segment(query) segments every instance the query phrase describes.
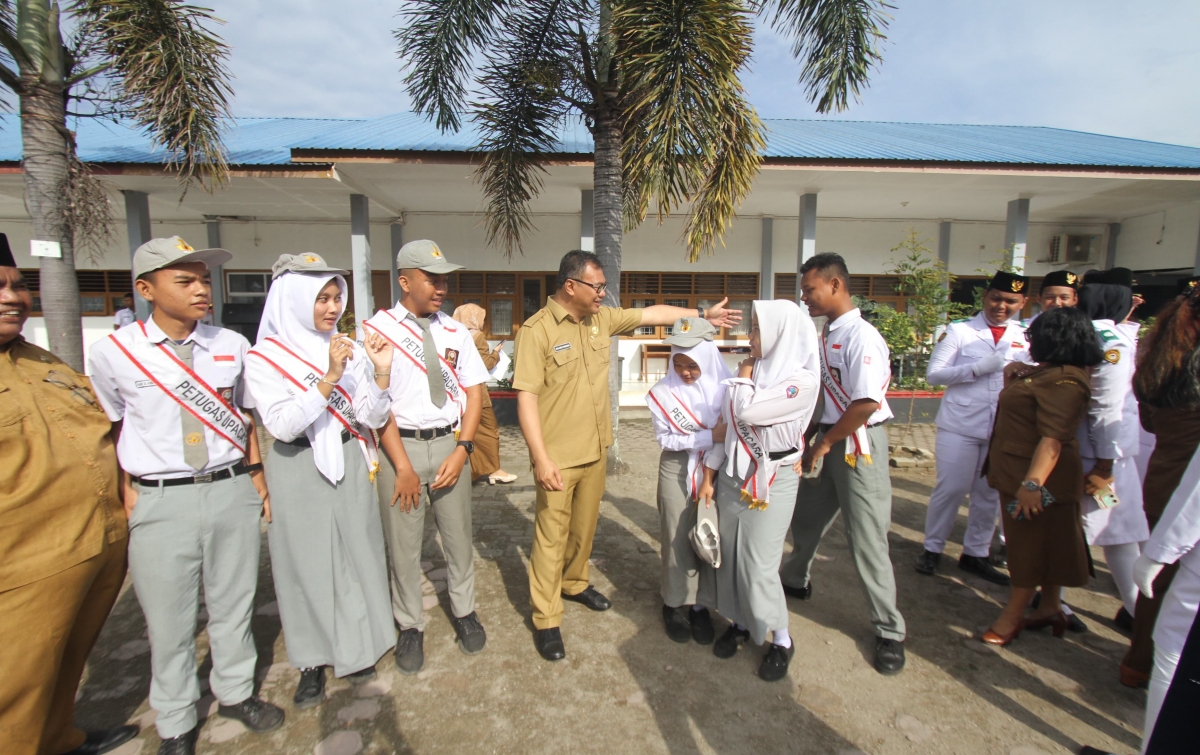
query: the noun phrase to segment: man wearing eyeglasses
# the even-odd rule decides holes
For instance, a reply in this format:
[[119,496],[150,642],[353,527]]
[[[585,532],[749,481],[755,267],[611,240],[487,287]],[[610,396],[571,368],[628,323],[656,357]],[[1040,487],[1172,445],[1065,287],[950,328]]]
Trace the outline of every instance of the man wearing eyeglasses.
[[0,751],[15,754],[108,752],[136,736],[136,725],[86,733],[73,726],[75,698],[86,660],[120,591],[126,571],[126,519],[118,494],[118,467],[108,419],[97,402],[89,381],[49,352],[27,342],[20,334],[32,308],[31,292],[16,265],[5,235],[0,233],[0,522],[0,637],[6,638],[0,645]]
[[663,305],[634,310],[603,306],[607,285],[600,259],[590,252],[573,251],[563,256],[558,273],[556,294],[520,328],[515,340],[513,388],[517,391],[518,415],[535,471],[537,494],[534,541],[530,558],[530,580],[536,648],[543,658],[552,662],[566,656],[560,632],[565,598],[595,611],[606,611],[612,603],[589,583],[588,563],[605,483],[607,450],[613,441],[608,380],[611,337],[631,334],[637,327],[670,325],[680,318],[700,316],[719,328],[735,326],[742,319],[739,311],[726,309],[727,298],[706,311]]

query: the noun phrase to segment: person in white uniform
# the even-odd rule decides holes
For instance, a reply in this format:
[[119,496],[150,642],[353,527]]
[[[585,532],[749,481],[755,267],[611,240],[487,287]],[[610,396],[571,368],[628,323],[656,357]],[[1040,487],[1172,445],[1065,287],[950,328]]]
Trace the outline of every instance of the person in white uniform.
[[355,686],[376,678],[375,662],[395,644],[396,632],[392,622],[382,525],[374,485],[379,451],[371,430],[386,424],[391,401],[388,393],[393,347],[377,334],[367,334],[364,349],[336,330],[347,292],[344,271],[329,267],[318,254],[283,254],[275,264],[255,347],[247,354],[246,385],[265,427],[276,440],[266,462],[267,481],[273,493],[273,518],[268,529],[272,570],[290,665],[302,671],[293,700],[297,710],[313,707],[325,699],[326,666]]
[[982,474],[1005,368],[1011,362],[1029,360],[1024,327],[1018,317],[1027,300],[1029,278],[999,271],[992,278],[983,297],[983,309],[972,318],[951,322],[936,344],[927,367],[928,384],[946,386],[936,421],[936,450],[937,480],[929,501],[925,526],[924,552],[914,567],[921,574],[935,575],[964,497],[969,496],[970,504],[959,568],[998,585],[1010,585],[1009,577],[995,568],[988,559],[1000,509],[999,493],[990,488]]
[[161,740],[159,755],[187,755],[194,752],[199,693],[195,639],[201,588],[203,584],[212,667],[209,682],[220,716],[239,720],[254,732],[265,732],[283,725],[284,712],[254,695],[256,653],[251,627],[260,555],[260,513],[271,517],[249,396],[244,391],[243,369],[249,344],[239,333],[201,324],[211,299],[210,269],[233,259],[225,249],[194,250],[180,237],[153,239],[135,250],[132,267],[138,293],[155,306],[149,320],[116,331],[92,346],[90,370],[97,396],[114,425],[129,528],[129,570],[149,631],[152,677],[149,699]]
[[790,300],[754,301],[750,337],[751,356],[740,364],[737,377],[725,381],[729,392],[722,405],[721,422],[727,426],[724,440],[704,458],[704,480],[699,491],[700,506],[717,506],[722,565],[717,571],[717,611],[732,623],[713,647],[717,658],[731,658],[749,638],[760,645],[771,639],[757,674],[766,682],[784,679],[795,647],[790,637],[787,602],[779,572],[788,526],[797,503],[798,475],[794,467],[803,451],[803,435],[816,406],[819,388],[816,330],[806,311]]
[[425,623],[421,585],[421,554],[427,510],[432,508],[447,564],[449,597],[459,648],[466,654],[479,654],[486,646],[486,633],[475,611],[471,470],[467,465],[482,412],[482,394],[489,376],[468,328],[440,311],[448,286],[448,274],[463,268],[448,261],[434,241],[422,240],[406,243],[397,254],[401,298],[394,308],[380,311],[364,325],[368,333],[378,333],[397,349],[391,370],[391,415],[380,439],[385,452],[377,482],[390,563],[393,614],[400,631],[395,651],[396,665],[403,674],[417,674],[424,666],[423,642]]
[[132,292],[124,295],[122,299],[123,307],[115,312],[113,330],[118,330],[135,322],[137,318],[134,309],[134,298]]
[[716,445],[724,443],[728,426],[720,420],[726,391],[724,382],[732,377],[713,339],[718,329],[698,316],[678,319],[664,342],[672,346],[668,374],[652,387],[646,398],[656,438],[661,448],[657,492],[660,526],[663,613],[666,632],[676,642],[688,642],[690,638],[703,645],[711,644],[715,636],[709,608],[716,608],[715,575],[712,566],[698,557],[690,541],[690,531],[695,524],[697,496],[704,474],[703,462]]

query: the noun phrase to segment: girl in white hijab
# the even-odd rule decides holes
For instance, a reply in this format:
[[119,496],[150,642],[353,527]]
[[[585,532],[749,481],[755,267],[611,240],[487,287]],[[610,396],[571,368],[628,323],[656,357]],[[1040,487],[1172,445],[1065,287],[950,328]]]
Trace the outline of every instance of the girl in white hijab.
[[275,588],[291,666],[302,670],[294,701],[298,709],[313,707],[325,699],[325,666],[333,666],[335,675],[359,684],[375,678],[374,663],[395,644],[382,527],[373,481],[377,450],[371,428],[383,427],[389,414],[392,346],[379,336],[369,336],[363,349],[335,329],[344,307],[346,284],[341,271],[328,267],[318,255],[282,255],[275,265],[256,344],[245,364],[247,385],[265,427],[276,440],[266,460],[266,475],[274,500],[268,533]]
[[660,517],[660,541],[662,545],[662,580],[663,616],[668,637],[677,642],[686,642],[691,638],[704,645],[713,643],[714,632],[708,608],[716,608],[715,579],[713,568],[696,556],[688,535],[695,522],[695,507],[703,471],[702,461],[714,444],[724,442],[726,426],[720,423],[721,409],[726,390],[722,382],[732,377],[713,339],[716,328],[701,318],[685,318],[674,323],[673,334],[664,341],[672,346],[667,375],[652,388],[647,398],[656,437],[661,447],[657,498]]
[[722,408],[722,421],[728,425],[724,442],[705,457],[706,474],[698,496],[706,507],[717,503],[722,556],[717,575],[717,611],[733,623],[714,646],[714,655],[730,659],[749,638],[762,645],[772,632],[771,641],[758,672],[761,679],[774,682],[785,677],[794,648],[788,632],[788,612],[778,571],[796,500],[799,479],[792,466],[803,452],[803,435],[817,403],[819,385],[816,329],[806,311],[792,301],[754,301],[750,339],[751,357],[740,364],[738,376],[725,382],[729,389]]

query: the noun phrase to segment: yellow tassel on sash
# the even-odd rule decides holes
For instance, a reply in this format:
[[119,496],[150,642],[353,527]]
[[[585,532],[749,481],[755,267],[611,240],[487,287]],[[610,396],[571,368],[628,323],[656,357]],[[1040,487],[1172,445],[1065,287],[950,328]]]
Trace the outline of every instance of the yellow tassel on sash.
[[369,481],[374,484],[377,474],[379,470],[379,464],[377,461],[372,463],[372,465],[369,471]]
[[747,490],[741,490],[741,500],[745,503],[747,503],[750,510],[765,510],[768,505],[768,501],[764,499],[756,499]]

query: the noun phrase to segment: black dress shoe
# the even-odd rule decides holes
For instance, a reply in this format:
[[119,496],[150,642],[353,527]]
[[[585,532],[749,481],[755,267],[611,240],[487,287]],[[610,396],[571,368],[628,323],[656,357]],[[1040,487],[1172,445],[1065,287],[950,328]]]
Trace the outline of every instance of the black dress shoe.
[[1008,586],[1012,583],[1010,577],[993,567],[987,558],[963,554],[959,560],[959,569],[980,577],[987,581],[999,585]]
[[790,661],[794,653],[794,643],[785,648],[772,642],[769,646],[760,666],[758,674],[764,681],[773,682],[784,678],[787,674]]
[[422,670],[425,662],[423,650],[423,633],[414,627],[400,632],[394,652],[395,663],[400,672],[407,675],[416,674]]
[[1074,613],[1067,614],[1067,631],[1078,634],[1086,633],[1090,630],[1085,623]]
[[813,594],[813,585],[810,578],[805,586],[800,588],[790,586],[786,584],[782,584],[785,595],[791,597],[801,600],[809,600]]
[[1008,565],[1006,550],[1006,545],[1002,544],[999,548],[990,558],[992,565],[998,568],[1007,569]]
[[236,705],[219,705],[218,714],[222,717],[240,721],[250,730],[257,733],[264,733],[278,728],[283,724],[285,716],[282,709],[252,695]]
[[326,671],[324,666],[301,669],[300,679],[293,698],[294,707],[298,710],[305,710],[317,706],[326,699],[325,687],[326,683]]
[[1124,606],[1121,606],[1113,620],[1116,626],[1120,629],[1126,632],[1133,632],[1133,616],[1126,610]]
[[876,647],[875,668],[881,675],[896,675],[905,667],[906,660],[904,642],[881,637],[877,637]]
[[712,622],[711,616],[707,608],[701,607],[694,607],[690,613],[691,631],[691,635],[693,640],[702,645],[708,645],[714,642],[715,632]]
[[611,601],[593,587],[590,584],[585,590],[575,595],[562,594],[562,599],[579,603],[594,611],[604,611],[609,609],[612,605]]
[[193,729],[192,731],[180,736],[162,740],[158,750],[158,755],[194,755],[197,730]]
[[940,564],[941,554],[925,550],[920,558],[916,561],[915,568],[917,572],[926,575],[935,575]]
[[674,607],[663,605],[663,615],[666,632],[669,638],[678,643],[686,643],[690,641],[692,634],[691,624],[687,615],[690,609],[686,606]]
[[554,627],[535,631],[535,645],[542,658],[548,661],[556,661],[565,658],[565,647],[562,640],[559,627]]
[[741,645],[745,644],[749,640],[750,636],[748,629],[738,630],[735,625],[730,625],[721,637],[715,643],[713,647],[713,652],[716,657],[723,659],[732,658],[737,652]]
[[141,729],[135,725],[126,725],[107,730],[86,732],[86,738],[83,744],[65,754],[67,755],[100,755],[115,749],[136,737]]
[[376,667],[373,665],[366,668],[347,675],[344,678],[347,682],[354,686],[365,684],[373,681],[378,677]]

